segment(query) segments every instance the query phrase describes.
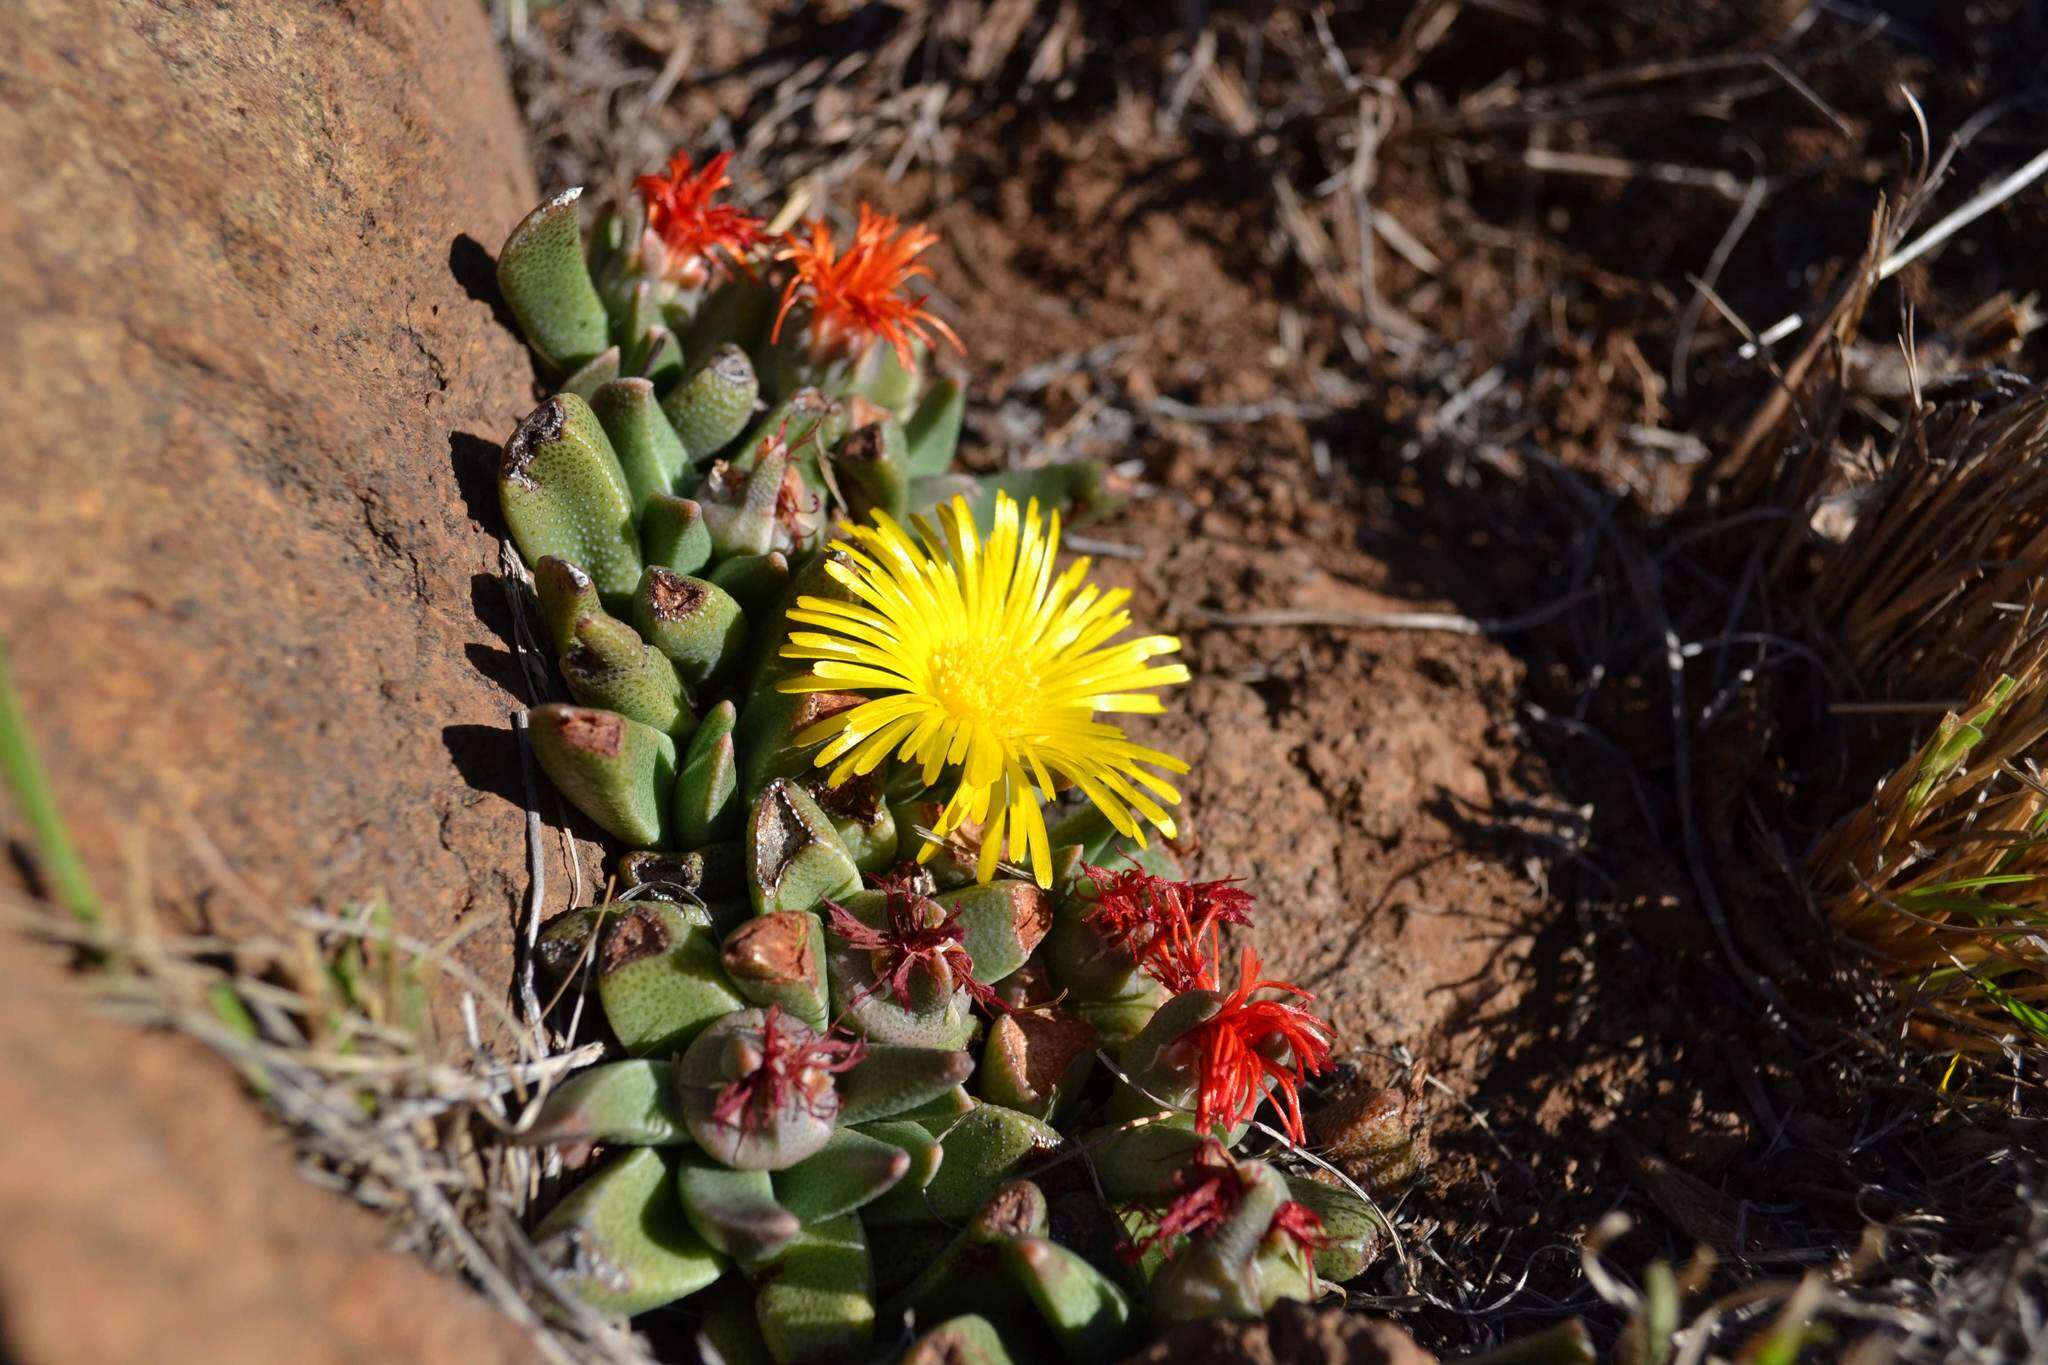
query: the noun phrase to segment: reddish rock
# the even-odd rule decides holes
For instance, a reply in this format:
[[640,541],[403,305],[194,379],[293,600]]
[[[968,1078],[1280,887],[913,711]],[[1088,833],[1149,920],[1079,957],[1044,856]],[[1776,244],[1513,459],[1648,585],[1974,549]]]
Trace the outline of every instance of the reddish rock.
[[78,987],[9,931],[0,934],[0,1111],[7,1124],[0,1184],[0,1358],[26,1365],[205,1362],[209,1365],[394,1361],[495,1365],[534,1357],[522,1334],[470,1291],[390,1248],[389,1224],[302,1179],[282,1131],[259,1116],[232,1075],[193,1045],[93,1018]]
[[390,896],[405,927],[433,939],[462,932],[465,962],[499,982],[525,863],[517,758],[506,732],[517,672],[505,644],[490,452],[532,403],[532,372],[517,341],[468,290],[490,275],[486,255],[537,196],[480,4],[465,0],[78,6],[70,0],[14,0],[0,20],[0,163],[13,172],[0,209],[0,333],[15,371],[0,401],[9,455],[0,462],[0,622],[63,806],[106,888],[137,858],[158,900],[228,929],[296,905]]
[[[237,0],[233,3],[6,0],[0,17],[0,351],[8,360],[0,473],[0,629],[62,804],[104,894],[140,888],[175,921],[238,934],[298,908],[389,896],[402,929],[454,949],[480,981],[505,983],[526,857],[500,587],[490,451],[532,403],[532,372],[518,343],[492,318],[487,255],[537,195],[480,0]],[[282,1140],[212,1062],[172,1043],[81,1024],[76,1009],[28,1004],[11,979],[1,986],[0,1098],[11,1131],[0,1181],[0,1356],[21,1360],[455,1359],[508,1359],[513,1350],[472,1295],[412,1261],[376,1252],[389,1231],[297,1179]],[[550,836],[551,909],[563,905],[571,877]]]

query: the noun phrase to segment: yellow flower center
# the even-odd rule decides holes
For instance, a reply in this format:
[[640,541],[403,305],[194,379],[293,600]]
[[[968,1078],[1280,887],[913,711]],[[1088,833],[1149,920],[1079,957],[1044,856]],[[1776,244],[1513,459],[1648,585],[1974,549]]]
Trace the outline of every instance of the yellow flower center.
[[934,650],[929,663],[930,693],[952,716],[963,723],[979,725],[1000,736],[1013,737],[1023,732],[1030,718],[1038,709],[1038,691],[1036,675],[1020,652],[1005,639],[965,637],[952,640]]

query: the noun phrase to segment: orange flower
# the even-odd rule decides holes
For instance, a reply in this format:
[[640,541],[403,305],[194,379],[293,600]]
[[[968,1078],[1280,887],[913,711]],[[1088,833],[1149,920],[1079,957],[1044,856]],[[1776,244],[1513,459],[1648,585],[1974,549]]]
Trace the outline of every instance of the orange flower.
[[1220,927],[1225,924],[1248,925],[1252,898],[1230,879],[1197,883],[1169,881],[1134,866],[1112,872],[1083,862],[1081,871],[1098,888],[1095,903],[1084,918],[1110,948],[1128,950],[1141,969],[1175,993],[1216,987],[1215,970],[1220,959]]
[[[1182,1041],[1194,1044],[1200,1054],[1196,1126],[1205,1135],[1218,1123],[1232,1128],[1255,1113],[1270,1079],[1277,1093],[1287,1134],[1297,1144],[1306,1141],[1297,1088],[1302,1080],[1328,1069],[1331,1062],[1329,1025],[1294,1003],[1252,999],[1262,990],[1275,990],[1308,1002],[1315,997],[1290,983],[1262,978],[1260,958],[1247,947],[1240,958],[1240,983],[1224,1000],[1217,1014],[1182,1035]],[[1287,1061],[1275,1057],[1284,1045]]]
[[671,263],[679,273],[704,269],[712,263],[714,252],[722,253],[732,265],[751,275],[745,253],[765,239],[761,221],[730,204],[714,203],[712,197],[732,183],[726,172],[732,158],[731,152],[716,155],[697,170],[688,152],[678,150],[671,159],[665,175],[643,175],[633,184],[645,206],[649,227],[668,249]]
[[829,226],[819,218],[808,224],[808,239],[792,234],[777,253],[777,259],[792,263],[795,272],[785,289],[770,341],[778,340],[785,318],[799,300],[808,301],[813,311],[810,326],[813,343],[825,347],[842,338],[855,347],[878,335],[889,343],[907,369],[912,361],[911,342],[914,338],[932,345],[939,336],[964,353],[964,348],[952,328],[924,308],[925,295],[907,298],[898,292],[909,280],[931,273],[915,259],[939,239],[925,226],[902,227],[898,219],[862,203],[853,242],[840,254]]

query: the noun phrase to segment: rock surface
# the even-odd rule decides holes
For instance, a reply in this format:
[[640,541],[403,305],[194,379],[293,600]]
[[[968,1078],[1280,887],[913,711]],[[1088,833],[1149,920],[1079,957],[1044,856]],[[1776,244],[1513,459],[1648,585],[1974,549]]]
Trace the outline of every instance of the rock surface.
[[[478,0],[236,0],[236,4],[10,0],[0,14],[0,352],[10,360],[0,472],[0,629],[62,805],[104,895],[140,890],[179,923],[235,934],[278,922],[294,907],[389,896],[402,929],[452,950],[485,983],[505,982],[526,861],[518,755],[506,729],[518,671],[504,641],[489,451],[533,401],[531,368],[486,301],[491,249],[538,195]],[[0,1090],[10,1115],[35,1114],[29,1154],[8,1142],[0,1258],[0,1357],[19,1360],[272,1359],[284,1339],[295,1359],[440,1359],[496,1357],[474,1297],[409,1260],[371,1255],[379,1229],[298,1180],[276,1134],[210,1061],[170,1044],[80,1024],[75,1007],[29,1007],[8,983]],[[551,909],[567,901],[566,841],[548,837]]]
[[301,1178],[282,1132],[257,1118],[233,1076],[184,1041],[144,1034],[90,1016],[75,985],[12,933],[0,933],[0,1103],[7,1117],[6,1156],[0,1168],[0,1358],[21,1365],[206,1362],[210,1365],[392,1361],[504,1365],[533,1358],[521,1333],[477,1296],[389,1247],[390,1226]]
[[469,0],[188,5],[17,0],[0,20],[0,164],[18,170],[0,204],[0,344],[18,367],[0,404],[10,453],[0,464],[0,621],[62,804],[105,888],[138,859],[154,897],[219,926],[274,916],[281,907],[390,895],[404,924],[432,939],[463,932],[463,958],[496,981],[526,867],[516,751],[505,735],[518,668],[479,616],[503,624],[488,454],[532,403],[532,373],[517,342],[463,283],[489,278],[486,255],[537,196],[483,17]]

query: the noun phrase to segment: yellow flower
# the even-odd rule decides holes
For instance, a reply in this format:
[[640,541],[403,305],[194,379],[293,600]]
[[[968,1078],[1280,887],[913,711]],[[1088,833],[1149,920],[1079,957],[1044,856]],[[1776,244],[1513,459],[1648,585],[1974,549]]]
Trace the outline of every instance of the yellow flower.
[[1094,719],[1097,713],[1159,713],[1163,703],[1149,689],[1188,681],[1184,665],[1147,663],[1181,648],[1176,637],[1157,635],[1112,643],[1130,625],[1126,589],[1105,592],[1086,582],[1087,558],[1053,576],[1060,530],[1057,513],[1043,524],[1035,499],[1026,510],[999,492],[990,536],[983,541],[962,498],[938,510],[938,529],[919,518],[916,538],[883,513],[873,526],[847,526],[834,547],[846,557],[825,567],[858,600],[849,602],[804,595],[788,613],[792,623],[819,628],[792,631],[781,655],[812,662],[809,673],[777,684],[785,692],[858,690],[871,698],[802,731],[799,743],[827,741],[814,759],[835,784],[873,770],[890,754],[920,765],[927,787],[955,768],[958,780],[934,831],[942,839],[970,820],[984,826],[978,876],[987,882],[1007,842],[1009,860],[1029,863],[1041,885],[1051,884],[1051,850],[1040,803],[1071,784],[1092,800],[1115,828],[1144,846],[1146,822],[1171,839],[1176,827],[1166,808],[1179,802],[1179,792],[1152,769],[1185,774],[1186,762],[1129,741],[1120,725]]

